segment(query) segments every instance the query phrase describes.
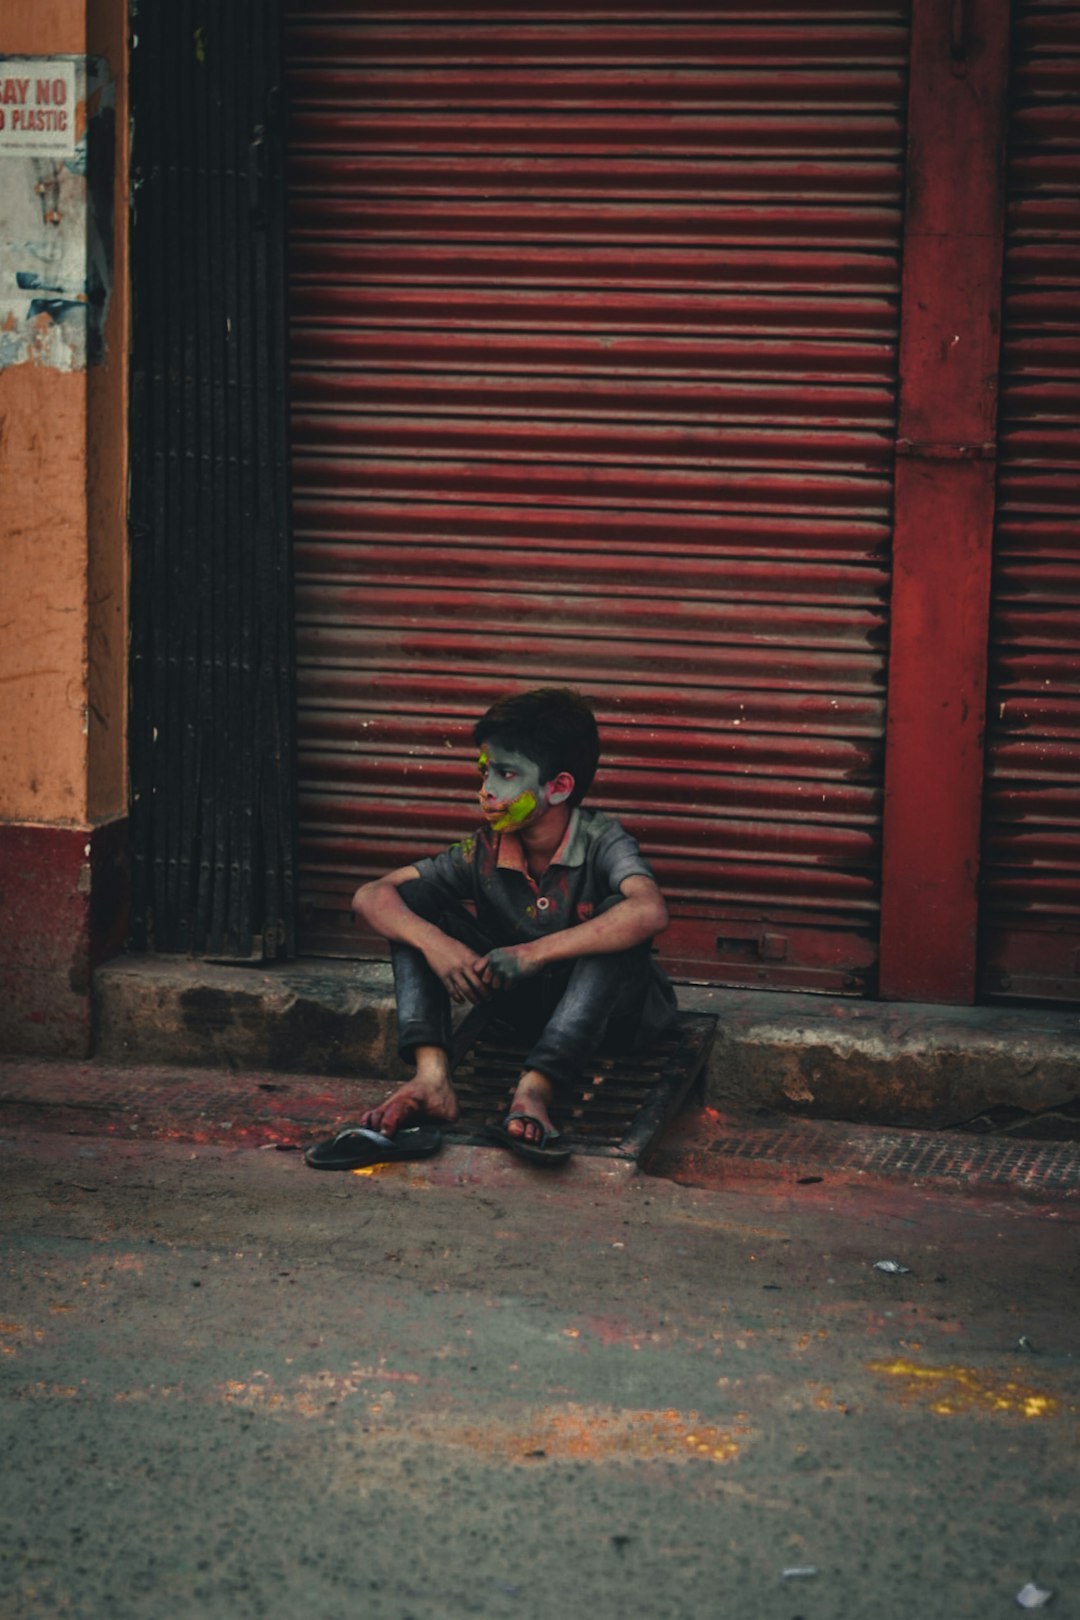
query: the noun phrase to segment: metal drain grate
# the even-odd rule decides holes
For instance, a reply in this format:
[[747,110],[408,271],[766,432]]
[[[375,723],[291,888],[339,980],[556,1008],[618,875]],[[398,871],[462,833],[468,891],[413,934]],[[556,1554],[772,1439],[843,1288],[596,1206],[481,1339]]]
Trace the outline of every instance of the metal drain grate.
[[764,1125],[726,1120],[721,1132],[699,1147],[699,1152],[750,1167],[754,1162],[804,1175],[810,1170],[830,1174],[857,1174],[977,1188],[1002,1188],[1050,1194],[1080,1195],[1080,1146],[1076,1143],[1022,1141],[913,1130],[900,1132],[873,1126],[853,1126],[840,1123],[799,1121],[783,1118]]
[[[679,1109],[705,1065],[715,1031],[715,1016],[679,1013],[670,1033],[645,1053],[620,1056],[599,1054],[592,1062],[589,1073],[556,1110],[556,1122],[579,1153],[638,1160]],[[468,1044],[455,1067],[453,1083],[461,1106],[461,1119],[449,1134],[452,1139],[483,1143],[482,1124],[499,1122],[505,1115],[524,1064],[525,1048],[480,1034]]]

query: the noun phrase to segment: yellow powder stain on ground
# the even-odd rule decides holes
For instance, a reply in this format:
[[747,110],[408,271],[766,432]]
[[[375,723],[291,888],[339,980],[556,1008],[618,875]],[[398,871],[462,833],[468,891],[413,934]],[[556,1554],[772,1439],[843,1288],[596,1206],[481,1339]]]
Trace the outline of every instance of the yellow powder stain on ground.
[[[511,1462],[555,1461],[690,1460],[727,1464],[738,1456],[750,1430],[741,1411],[728,1426],[704,1420],[699,1412],[629,1410],[564,1403],[534,1408],[512,1423],[497,1419],[477,1424],[412,1412],[407,1425],[408,1439],[428,1447],[462,1447],[483,1456]],[[357,1395],[364,1416],[382,1420],[377,1432],[383,1443],[395,1444],[402,1432],[394,1411],[396,1401],[390,1383],[423,1383],[419,1375],[357,1365],[346,1373],[319,1372],[300,1376],[292,1388],[280,1389],[266,1372],[256,1372],[248,1379],[229,1380],[218,1388],[221,1398],[228,1404],[285,1417],[322,1418]]]
[[148,1402],[152,1400],[167,1400],[184,1394],[183,1385],[172,1385],[150,1386],[115,1392],[112,1398],[114,1402],[119,1404]]
[[467,1446],[471,1450],[508,1461],[565,1460],[600,1462],[623,1460],[697,1460],[719,1463],[731,1462],[741,1450],[734,1428],[703,1421],[697,1412],[623,1410],[569,1404],[557,1407],[545,1406],[532,1413],[523,1423],[510,1425],[498,1421],[455,1429],[441,1429],[438,1438],[443,1444]]
[[400,1179],[413,1191],[431,1190],[431,1184],[427,1174],[426,1161],[384,1161],[368,1166],[357,1167],[348,1172],[349,1176],[362,1177],[388,1177]]
[[14,1356],[21,1350],[34,1343],[41,1343],[45,1336],[41,1328],[30,1328],[18,1322],[3,1320],[0,1324],[0,1355]]
[[817,1380],[809,1380],[808,1385],[814,1392],[812,1399],[812,1404],[817,1410],[847,1412],[849,1408],[847,1402],[835,1398],[832,1386],[821,1383]]
[[[268,1372],[256,1371],[249,1380],[230,1380],[220,1387],[226,1404],[239,1405],[251,1410],[276,1411],[308,1418],[317,1418],[361,1392],[367,1395],[369,1385],[418,1384],[422,1382],[420,1375],[379,1367],[354,1364],[348,1372],[337,1373],[326,1370],[300,1375],[291,1389],[278,1389]],[[380,1388],[383,1404],[392,1404],[393,1396],[389,1389]]]
[[901,1399],[925,1402],[938,1415],[951,1415],[974,1411],[1016,1415],[1028,1419],[1054,1416],[1059,1409],[1060,1402],[1022,1382],[1016,1372],[1008,1378],[957,1363],[935,1368],[907,1360],[866,1362],[867,1369],[902,1384]]

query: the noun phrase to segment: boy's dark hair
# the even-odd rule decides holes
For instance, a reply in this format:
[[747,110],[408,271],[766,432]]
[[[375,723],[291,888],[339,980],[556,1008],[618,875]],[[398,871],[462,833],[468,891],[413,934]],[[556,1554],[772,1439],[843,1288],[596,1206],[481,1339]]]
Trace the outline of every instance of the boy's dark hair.
[[570,688],[547,687],[499,698],[474,726],[473,737],[478,746],[490,741],[525,755],[537,765],[542,783],[548,783],[563,770],[574,777],[574,788],[567,802],[571,808],[580,803],[593,781],[601,752],[597,725],[592,709],[580,693]]

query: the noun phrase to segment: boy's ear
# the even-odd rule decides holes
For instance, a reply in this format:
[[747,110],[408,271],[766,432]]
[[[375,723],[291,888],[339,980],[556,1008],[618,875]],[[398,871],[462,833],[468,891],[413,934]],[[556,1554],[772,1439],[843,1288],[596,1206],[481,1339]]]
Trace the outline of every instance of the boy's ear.
[[573,776],[565,771],[561,771],[549,783],[548,803],[555,805],[565,802],[573,791],[575,785]]

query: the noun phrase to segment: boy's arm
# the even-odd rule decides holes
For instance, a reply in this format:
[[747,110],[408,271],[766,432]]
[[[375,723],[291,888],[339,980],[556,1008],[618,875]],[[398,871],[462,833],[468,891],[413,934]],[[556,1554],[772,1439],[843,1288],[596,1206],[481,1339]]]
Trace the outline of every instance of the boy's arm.
[[668,925],[668,909],[655,880],[640,874],[625,878],[619,886],[623,900],[600,915],[527,944],[497,949],[476,964],[482,983],[495,989],[537,971],[549,963],[591,955],[621,952],[651,939]]
[[352,900],[352,910],[377,932],[392,942],[404,943],[421,951],[429,965],[446,987],[455,1002],[480,1002],[491,993],[475,969],[476,953],[416,914],[404,902],[397,891],[402,884],[421,877],[419,870],[410,864],[358,888]]

